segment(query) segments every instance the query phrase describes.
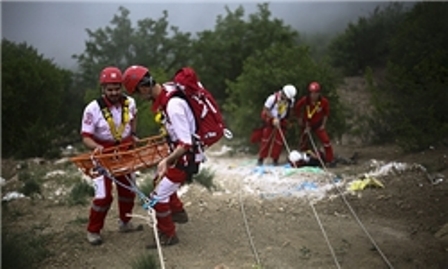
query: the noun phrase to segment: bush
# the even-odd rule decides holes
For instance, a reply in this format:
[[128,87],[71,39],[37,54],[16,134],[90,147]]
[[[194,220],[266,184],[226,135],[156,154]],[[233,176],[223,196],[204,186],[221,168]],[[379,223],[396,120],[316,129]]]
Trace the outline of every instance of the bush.
[[9,268],[39,268],[39,264],[51,253],[44,247],[46,246],[45,241],[47,239],[43,236],[34,234],[32,231],[20,232],[12,232],[3,226],[2,233],[2,268],[8,269]]
[[2,48],[2,117],[9,120],[3,122],[2,144],[9,146],[1,148],[3,157],[17,157],[21,158],[41,156],[48,152],[49,148],[53,147],[56,141],[64,138],[74,127],[73,115],[78,113],[82,101],[76,92],[72,91],[72,72],[57,67],[50,59],[46,59],[34,48],[24,43],[19,44],[3,39]]
[[446,49],[448,44],[446,15],[448,11],[448,6],[444,3],[425,3],[417,3],[412,10],[406,14],[404,21],[400,26],[396,35],[391,42],[390,62],[387,67],[386,83],[377,87],[373,87],[376,99],[374,103],[376,115],[373,122],[380,137],[393,139],[400,147],[406,151],[420,150],[440,141],[448,136],[448,94],[446,90],[448,71],[446,64],[448,60],[448,53]]
[[87,203],[86,198],[95,196],[94,195],[94,189],[91,185],[84,181],[80,181],[75,184],[71,190],[69,195],[68,200],[69,205],[86,205]]
[[131,263],[131,268],[134,269],[156,269],[160,268],[156,260],[153,255],[149,254],[150,253],[146,253],[142,255],[141,255]]
[[367,66],[376,67],[380,67],[386,64],[390,51],[390,40],[396,34],[397,29],[404,17],[405,11],[404,5],[400,3],[392,3],[383,8],[378,7],[368,17],[360,17],[356,23],[349,23],[345,31],[334,38],[329,45],[328,49],[332,65],[341,68],[345,75],[357,75],[362,73]]
[[31,197],[35,194],[41,194],[41,185],[38,178],[37,179],[37,175],[26,171],[22,171],[24,172],[19,173],[19,179],[23,184],[23,185],[20,190],[20,192],[27,196]]
[[208,168],[202,168],[199,172],[199,173],[193,176],[193,181],[204,187],[209,191],[216,190],[217,188],[213,181],[215,174],[216,173]]

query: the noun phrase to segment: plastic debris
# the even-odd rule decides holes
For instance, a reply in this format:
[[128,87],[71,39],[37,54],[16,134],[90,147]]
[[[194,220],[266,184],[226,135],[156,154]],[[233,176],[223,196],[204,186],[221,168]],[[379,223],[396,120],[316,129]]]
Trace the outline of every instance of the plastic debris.
[[8,201],[21,198],[25,198],[25,195],[21,193],[14,191],[15,192],[10,192],[6,193],[6,194],[2,199],[2,201]]
[[316,190],[318,188],[316,184],[317,183],[311,182],[305,182],[301,184],[297,187],[296,186],[296,190]]
[[385,186],[378,180],[372,177],[365,175],[364,178],[352,181],[348,186],[348,190],[353,191],[359,191],[363,190],[368,187],[376,187],[385,188]]
[[320,173],[324,173],[324,170],[320,169],[322,168],[316,167],[307,166],[303,167],[296,169],[300,172],[306,172],[320,174]]

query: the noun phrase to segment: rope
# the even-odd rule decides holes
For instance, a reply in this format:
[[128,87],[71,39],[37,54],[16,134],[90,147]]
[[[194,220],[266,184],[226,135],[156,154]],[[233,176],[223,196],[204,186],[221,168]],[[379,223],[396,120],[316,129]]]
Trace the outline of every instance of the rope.
[[252,250],[255,257],[256,262],[258,266],[261,265],[257,250],[253,241],[252,237],[248,223],[247,219],[243,202],[241,195],[241,190],[239,193],[239,198],[241,211],[242,213],[245,226],[247,235],[248,235],[250,245],[251,245]]
[[157,250],[158,252],[159,262],[161,269],[165,269],[165,265],[159,236],[157,228],[157,220],[155,211],[153,207],[157,202],[157,200],[152,200],[147,197],[143,192],[139,190],[135,182],[126,174],[125,177],[129,183],[129,186],[117,180],[108,170],[103,167],[94,159],[93,155],[97,151],[93,151],[95,152],[91,155],[91,160],[95,166],[95,170],[100,174],[108,178],[114,182],[118,185],[124,188],[137,194],[143,202],[143,206],[142,206],[149,216],[145,217],[140,215],[128,214],[126,215],[130,217],[134,217],[146,220],[148,224],[153,230],[154,237],[156,242]]
[[159,262],[161,266],[161,269],[165,269],[164,259],[160,242],[160,239],[158,235],[157,224],[157,219],[155,214],[155,210],[154,210],[150,207],[145,211],[148,213],[149,217],[145,217],[140,215],[132,214],[127,214],[127,216],[132,217],[139,218],[147,221],[148,225],[153,228],[153,231],[157,247],[158,254],[159,258]]
[[[388,267],[392,269],[394,268],[388,259],[377,244],[376,242],[367,230],[363,223],[361,221],[352,207],[339,187],[331,180],[329,181],[335,186],[339,193],[342,199],[357,222],[363,231],[369,239],[384,261],[388,266]],[[330,174],[317,149],[317,147],[309,131],[307,133],[309,137],[314,150],[325,172],[329,175],[331,175]]]
[[[307,196],[305,196],[308,202],[312,209],[314,216],[315,217],[327,245],[329,249],[336,266],[338,269],[342,269],[337,259],[334,249],[331,244],[327,234],[318,214],[313,203],[311,202]],[[279,128],[278,128],[283,141],[285,145],[288,152],[288,156],[291,152],[289,146],[281,129]],[[296,168],[297,168],[296,164],[292,163],[295,169]]]
[[253,241],[252,237],[248,223],[246,214],[244,206],[242,197],[241,194],[242,184],[240,181],[240,188],[238,193],[239,199],[240,207],[242,214],[245,226],[246,231],[252,251],[254,255],[257,266],[261,266],[261,263],[258,254],[257,250]]

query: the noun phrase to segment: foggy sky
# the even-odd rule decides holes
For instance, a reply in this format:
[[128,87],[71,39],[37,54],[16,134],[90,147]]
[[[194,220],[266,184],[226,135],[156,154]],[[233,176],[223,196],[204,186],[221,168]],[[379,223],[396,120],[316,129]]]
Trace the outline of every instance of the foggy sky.
[[[246,2],[242,4],[232,1],[219,3],[215,2],[193,2],[177,0],[177,3],[169,2],[129,3],[125,1],[115,2],[2,2],[2,38],[17,42],[26,42],[39,50],[45,57],[53,59],[55,63],[66,68],[72,68],[77,65],[70,55],[83,53],[87,34],[85,29],[95,30],[109,25],[114,15],[118,13],[119,5],[123,6],[130,11],[130,17],[135,26],[137,21],[147,17],[155,19],[160,18],[163,10],[167,10],[170,24],[179,27],[181,31],[194,33],[206,29],[213,29],[218,15],[225,14],[226,4],[232,11],[240,5],[244,7],[246,15],[256,12],[256,2]],[[299,31],[308,33],[317,32],[331,32],[343,30],[349,21],[355,21],[359,16],[369,14],[380,2],[287,2],[271,1],[269,6],[273,16],[283,20]]]

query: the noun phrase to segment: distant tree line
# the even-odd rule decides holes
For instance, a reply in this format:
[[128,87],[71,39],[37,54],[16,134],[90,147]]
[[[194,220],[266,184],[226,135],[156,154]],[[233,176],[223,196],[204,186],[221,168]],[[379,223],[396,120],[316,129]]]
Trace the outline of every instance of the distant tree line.
[[[134,27],[126,8],[120,7],[108,26],[94,30],[89,30],[84,52],[74,56],[80,69],[73,73],[58,67],[27,44],[18,44],[2,39],[3,74],[2,79],[3,155],[21,157],[51,155],[51,150],[68,140],[78,139],[81,114],[84,105],[99,96],[98,75],[103,66],[113,65],[123,69],[132,64],[147,65],[158,81],[163,82],[169,79],[178,68],[189,65],[196,69],[202,82],[216,97],[224,111],[227,122],[242,141],[247,141],[251,129],[257,125],[262,104],[266,96],[289,82],[299,88],[299,95],[305,94],[305,86],[312,80],[319,80],[331,102],[332,114],[328,127],[334,137],[341,135],[346,129],[345,119],[348,112],[340,103],[336,91],[344,75],[367,74],[374,97],[375,112],[368,121],[381,141],[396,141],[406,149],[418,149],[447,135],[447,94],[443,91],[447,74],[447,23],[445,16],[448,6],[444,3],[418,3],[408,10],[396,3],[360,19],[355,23],[350,23],[345,31],[337,35],[328,42],[321,36],[301,37],[298,32],[279,19],[273,18],[267,4],[260,4],[256,12],[244,19],[245,12],[242,6],[232,11],[226,7],[226,15],[218,16],[213,29],[192,34],[182,32],[176,27],[169,24],[167,11],[158,19],[140,19]],[[147,103],[137,99],[139,110],[139,132],[144,136],[156,133],[157,129]],[[387,81],[375,84],[371,75],[380,67],[387,68]],[[289,135],[293,143],[298,137],[297,127]]]
[[[392,4],[383,9],[377,9],[367,17],[361,17],[356,24],[352,23],[330,43],[328,51],[332,66],[341,69],[345,75],[364,74],[368,82],[373,95],[372,102],[374,109],[368,120],[373,142],[395,142],[405,150],[419,150],[428,146],[448,142],[448,93],[447,89],[448,71],[448,21],[446,17],[448,13],[448,3],[442,2],[420,2],[407,9],[400,3]],[[385,78],[380,80],[375,73],[385,72]]]

